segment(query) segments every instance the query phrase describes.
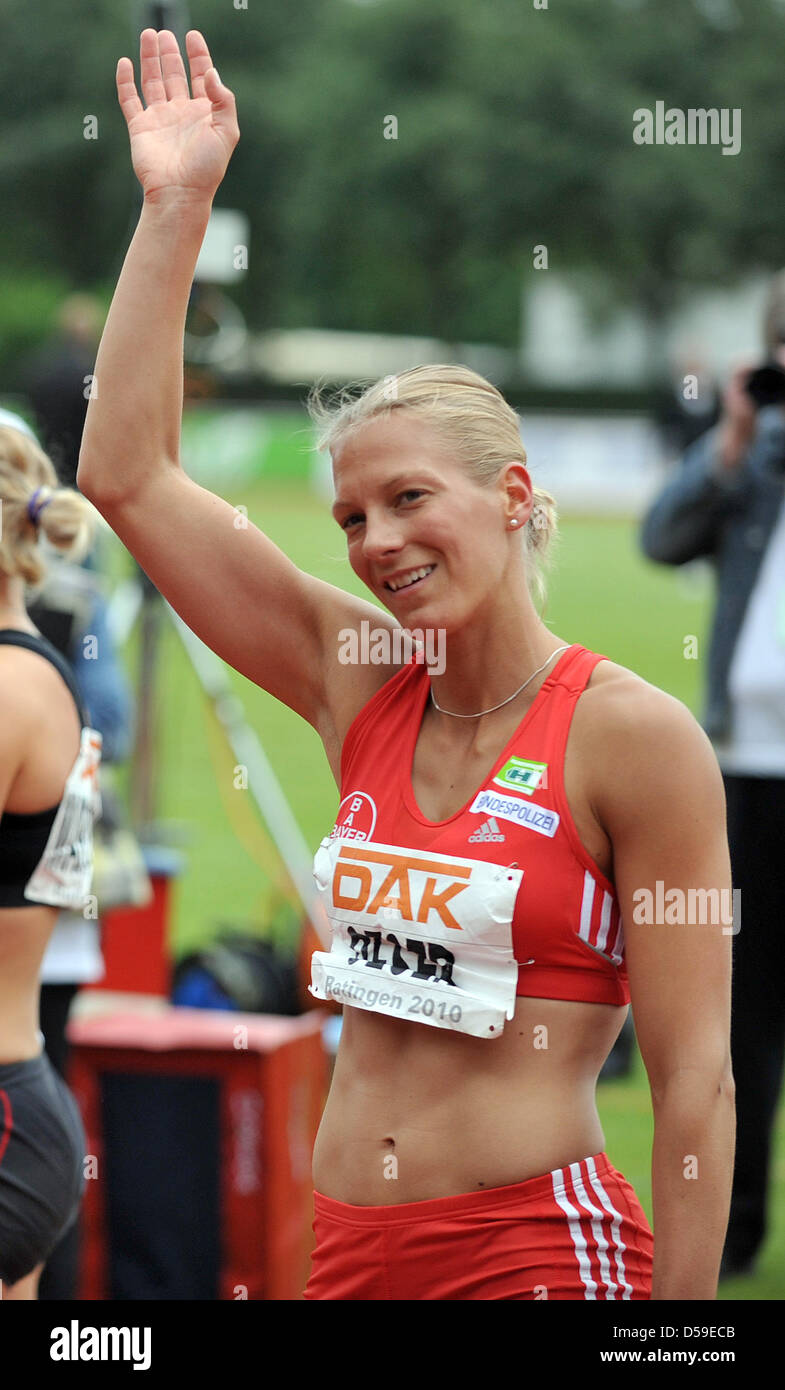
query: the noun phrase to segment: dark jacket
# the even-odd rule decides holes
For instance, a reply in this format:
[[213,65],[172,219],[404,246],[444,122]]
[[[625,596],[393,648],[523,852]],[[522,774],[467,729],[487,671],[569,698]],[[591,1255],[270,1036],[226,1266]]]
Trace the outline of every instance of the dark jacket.
[[724,472],[718,462],[718,428],[709,431],[687,450],[676,473],[650,507],[641,524],[641,546],[649,559],[676,566],[705,556],[711,560],[716,572],[717,594],[708,661],[708,682],[703,724],[710,737],[720,741],[729,735],[730,713],[727,681],[735,645],[740,633],[744,615],[760,571],[762,559],[776,523],[785,492],[785,412],[777,406],[760,410],[756,437],[736,470]]

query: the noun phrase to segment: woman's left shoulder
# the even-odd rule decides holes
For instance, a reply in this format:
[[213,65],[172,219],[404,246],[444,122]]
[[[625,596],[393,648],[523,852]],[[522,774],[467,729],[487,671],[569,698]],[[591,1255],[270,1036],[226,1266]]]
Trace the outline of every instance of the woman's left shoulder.
[[635,779],[644,774],[647,781],[682,777],[686,765],[696,774],[719,778],[719,769],[711,742],[695,717],[683,702],[630,670],[605,658],[595,666],[576,709],[580,730],[591,748],[595,765],[635,784]]

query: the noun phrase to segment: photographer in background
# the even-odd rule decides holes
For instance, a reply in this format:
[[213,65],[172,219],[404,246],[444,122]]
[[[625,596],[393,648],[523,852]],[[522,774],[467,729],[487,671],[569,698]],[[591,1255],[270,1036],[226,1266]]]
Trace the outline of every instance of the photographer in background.
[[649,509],[642,523],[641,545],[648,558],[675,566],[706,556],[716,571],[717,595],[708,658],[706,707],[703,722],[723,771],[734,889],[740,890],[741,914],[735,914],[731,1045],[737,1109],[737,1139],[732,1201],[721,1278],[751,1273],[765,1236],[772,1133],[782,1080],[785,1045],[785,934],[782,922],[785,893],[785,543],[785,271],[772,282],[764,323],[766,362],[735,370],[725,391],[720,421],[687,450],[675,475]]

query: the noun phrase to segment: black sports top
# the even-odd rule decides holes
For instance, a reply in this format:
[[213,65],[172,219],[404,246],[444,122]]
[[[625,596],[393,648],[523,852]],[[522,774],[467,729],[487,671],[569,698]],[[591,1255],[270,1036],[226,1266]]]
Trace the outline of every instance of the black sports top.
[[[0,811],[0,908],[19,907],[37,907],[38,903],[25,898],[24,889],[41,859],[48,842],[53,823],[61,804],[62,799],[52,807],[35,813],[14,813],[6,810]],[[72,673],[65,659],[47,639],[20,630],[0,628],[0,644],[20,646],[35,651],[50,661],[58,670],[73,696],[79,715],[82,729],[87,723],[86,714]]]

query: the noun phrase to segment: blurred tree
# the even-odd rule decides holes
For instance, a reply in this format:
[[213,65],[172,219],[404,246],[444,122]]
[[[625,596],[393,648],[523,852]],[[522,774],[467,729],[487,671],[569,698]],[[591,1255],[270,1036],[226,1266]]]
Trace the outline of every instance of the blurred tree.
[[[779,0],[554,0],[543,10],[527,0],[375,0],[300,0],[292,8],[264,0],[190,0],[190,22],[204,31],[223,76],[236,92],[242,137],[216,202],[248,211],[252,232],[248,274],[233,292],[253,326],[312,325],[516,343],[521,287],[533,273],[533,246],[548,245],[550,269],[590,269],[599,276],[598,307],[626,300],[656,320],[689,283],[722,283],[782,260],[785,189],[780,178],[785,135],[777,118],[785,5]],[[29,324],[20,320],[18,296],[0,296],[0,367],[13,374],[12,353],[41,333],[43,306],[63,287],[96,288],[113,282],[137,216],[138,196],[114,89],[115,60],[126,52],[139,62],[132,22],[139,0],[72,0],[68,7],[41,0],[31,9],[2,1],[0,180],[4,189],[0,258],[5,282],[35,284]],[[741,108],[742,153],[728,158],[716,147],[638,146],[632,140],[633,111],[659,101],[678,107]]]
[[[512,0],[480,8],[470,0],[387,0],[367,10],[335,5],[318,43],[301,59],[310,76],[298,105],[298,177],[285,207],[291,256],[286,282],[302,285],[302,298],[335,326],[408,327],[445,336],[516,342],[520,282],[533,273],[533,246],[547,244],[551,269],[590,268],[601,273],[607,303],[630,301],[656,320],[683,291],[685,282],[721,283],[782,258],[781,197],[774,173],[785,137],[771,117],[783,30],[783,6],[772,0],[695,0],[560,0],[546,11]],[[735,158],[714,147],[638,146],[633,141],[633,112],[661,100],[668,106],[742,108],[742,150]],[[382,113],[398,113],[398,141],[382,140]],[[340,60],[352,50],[354,44],[351,85]],[[367,284],[361,301],[349,291],[359,278]]]

